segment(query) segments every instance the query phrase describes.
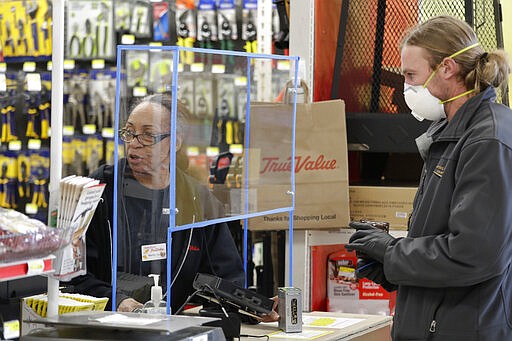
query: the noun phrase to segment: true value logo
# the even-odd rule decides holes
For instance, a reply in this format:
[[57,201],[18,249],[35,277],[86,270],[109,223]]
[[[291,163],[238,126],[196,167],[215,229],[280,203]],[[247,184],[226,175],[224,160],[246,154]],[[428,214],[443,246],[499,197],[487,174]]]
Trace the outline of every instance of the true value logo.
[[[322,153],[316,157],[316,159],[311,156],[295,156],[295,174],[304,171],[335,170],[337,164],[336,159],[327,159]],[[291,156],[284,160],[278,157],[264,157],[262,160],[262,168],[259,174],[282,172],[290,172],[292,168]]]

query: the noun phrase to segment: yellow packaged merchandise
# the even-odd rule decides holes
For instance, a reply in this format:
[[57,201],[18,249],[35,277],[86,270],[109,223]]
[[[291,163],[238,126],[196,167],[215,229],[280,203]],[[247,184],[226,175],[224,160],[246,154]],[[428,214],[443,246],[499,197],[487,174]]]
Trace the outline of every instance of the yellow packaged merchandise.
[[[58,301],[58,314],[60,315],[72,312],[96,310],[104,310],[109,298],[98,298],[86,295],[76,294],[60,294]],[[32,309],[36,313],[42,317],[46,317],[48,302],[47,294],[41,294],[25,298],[26,305]]]

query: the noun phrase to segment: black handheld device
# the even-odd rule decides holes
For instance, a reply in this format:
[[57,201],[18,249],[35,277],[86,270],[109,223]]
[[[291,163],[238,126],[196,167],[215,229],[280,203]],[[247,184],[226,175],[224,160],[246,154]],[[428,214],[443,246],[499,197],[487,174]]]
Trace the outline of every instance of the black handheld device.
[[193,283],[193,288],[202,292],[199,295],[208,299],[210,298],[216,301],[221,305],[226,303],[239,309],[239,311],[247,313],[251,315],[259,316],[270,313],[272,311],[274,302],[273,300],[255,292],[236,285],[231,282],[212,275],[201,273],[197,273]]

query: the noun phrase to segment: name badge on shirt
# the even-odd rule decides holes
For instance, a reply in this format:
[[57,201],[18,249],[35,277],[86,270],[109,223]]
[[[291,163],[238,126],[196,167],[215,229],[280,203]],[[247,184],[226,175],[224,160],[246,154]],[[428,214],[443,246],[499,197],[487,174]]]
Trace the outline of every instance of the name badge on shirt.
[[151,261],[155,260],[166,259],[166,243],[161,243],[159,244],[154,244],[142,245],[141,247],[142,261]]
[[436,165],[435,170],[434,169],[433,174],[441,178],[443,176],[445,169],[445,167],[441,165]]

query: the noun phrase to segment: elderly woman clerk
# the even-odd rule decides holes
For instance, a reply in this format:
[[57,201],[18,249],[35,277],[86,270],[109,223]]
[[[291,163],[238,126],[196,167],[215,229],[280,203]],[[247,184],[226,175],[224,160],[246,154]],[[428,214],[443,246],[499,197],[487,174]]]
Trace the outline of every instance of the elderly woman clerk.
[[[141,248],[145,245],[151,245],[165,243],[169,218],[169,186],[170,140],[169,135],[171,98],[164,94],[156,94],[145,98],[135,105],[120,133],[121,139],[125,142],[126,158],[120,161],[118,185],[118,272],[117,311],[131,311],[142,306],[149,298],[149,285],[137,285],[147,279],[148,273],[165,274],[166,264],[165,258],[142,262]],[[242,285],[244,276],[241,260],[226,223],[204,228],[174,232],[172,242],[172,311],[176,311],[184,302],[187,296],[192,293],[192,282],[197,272],[210,273]],[[111,233],[109,228],[113,210],[113,187],[114,183],[113,166],[101,166],[92,176],[107,183],[103,205],[99,206],[87,233],[87,262],[88,274],[74,280],[75,290],[97,296],[111,297]],[[179,106],[177,136],[176,203],[178,211],[176,218],[177,225],[218,217],[218,203],[209,193],[207,188],[199,184],[185,173],[186,159],[181,152],[184,112]]]
[[355,250],[366,256],[358,262],[358,276],[365,277],[382,284],[389,290],[398,289],[392,334],[393,340],[476,341],[512,340],[512,177],[512,113],[509,107],[493,102],[496,96],[495,88],[505,83],[510,73],[510,66],[504,51],[485,52],[472,28],[461,20],[447,16],[440,16],[428,20],[409,31],[400,46],[402,69],[405,79],[404,93],[406,101],[415,116],[433,121],[426,133],[416,140],[424,162],[424,166],[405,238],[395,238],[366,224],[350,223],[357,231],[351,237],[346,249]]

